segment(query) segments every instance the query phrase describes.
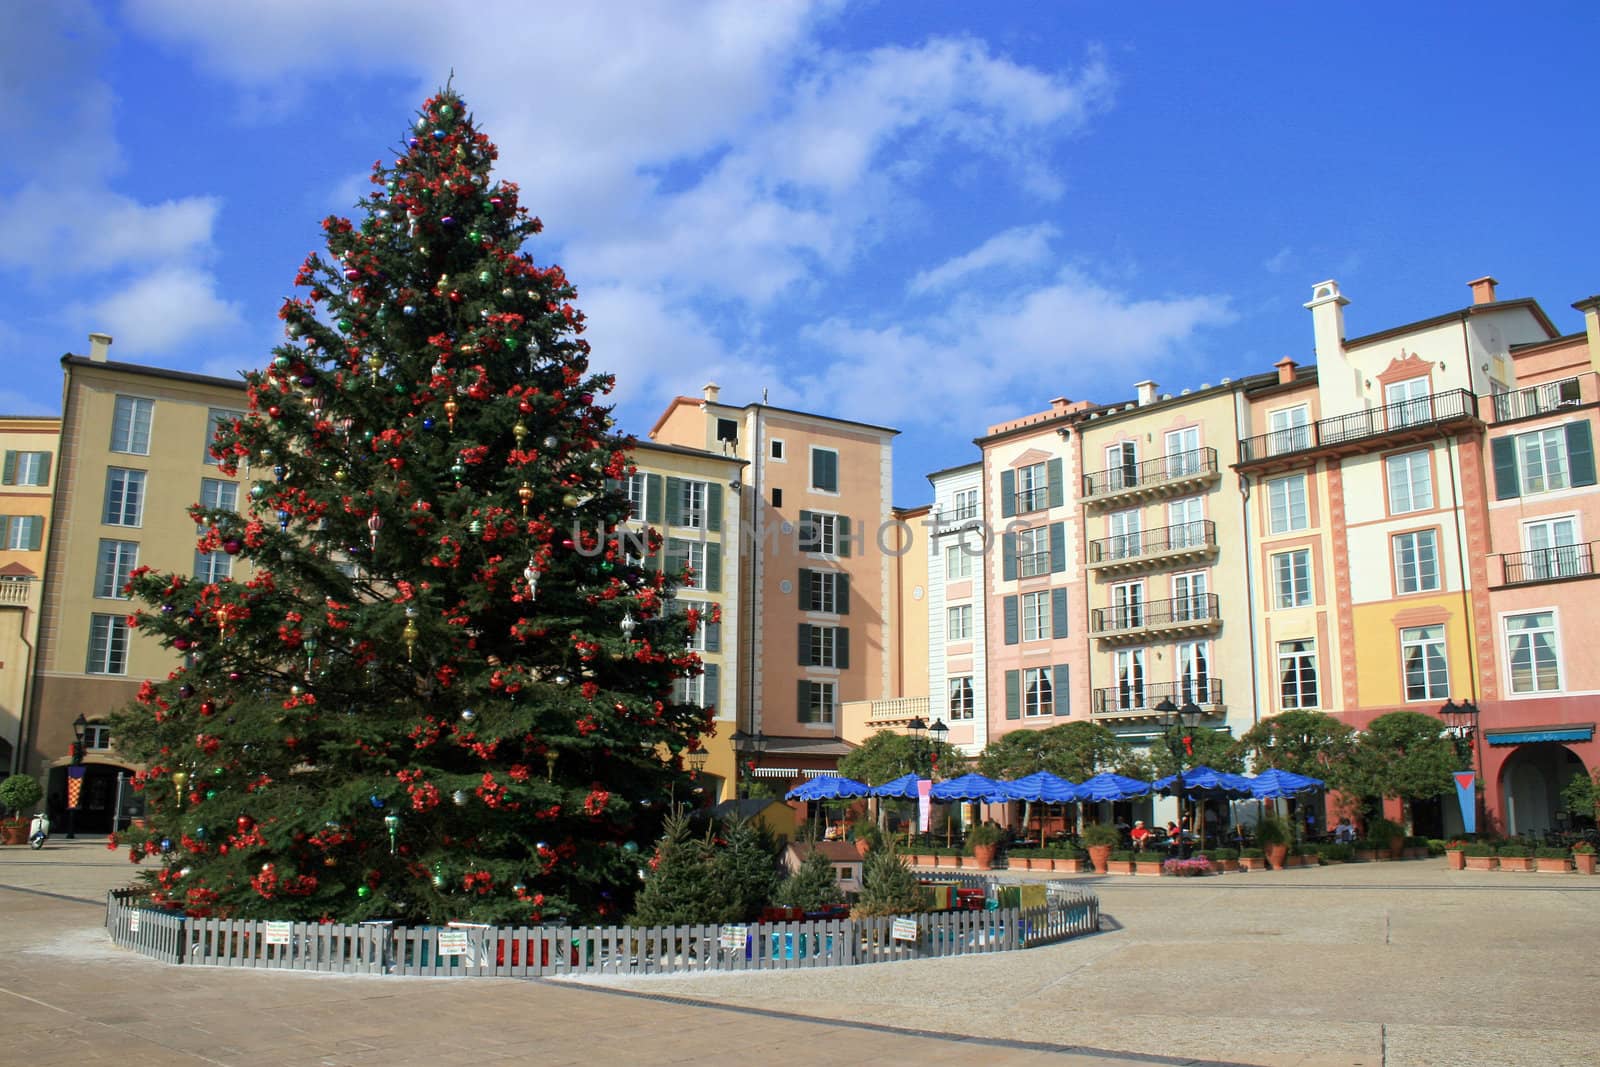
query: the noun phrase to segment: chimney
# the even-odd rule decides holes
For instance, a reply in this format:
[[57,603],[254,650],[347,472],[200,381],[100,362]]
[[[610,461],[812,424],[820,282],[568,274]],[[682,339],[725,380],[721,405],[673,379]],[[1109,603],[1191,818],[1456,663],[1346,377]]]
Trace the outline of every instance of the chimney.
[[1343,361],[1344,324],[1343,307],[1350,302],[1341,295],[1337,282],[1330,279],[1316,284],[1313,288],[1313,299],[1302,306],[1312,311],[1315,349],[1319,364],[1324,362]]
[[1052,413],[1061,413],[1066,411],[1071,405],[1071,401],[1065,397],[1058,397],[1050,399]]
[[1473,305],[1493,303],[1496,299],[1495,289],[1498,283],[1496,279],[1491,276],[1484,276],[1467,283],[1473,292]]
[[1295,380],[1295,370],[1298,363],[1286,356],[1273,364],[1277,370],[1279,384],[1289,384]]
[[92,362],[107,363],[108,355],[107,351],[113,340],[111,335],[103,333],[89,333],[90,351],[89,357]]
[[717,403],[720,392],[720,388],[716,383],[712,382],[706,384],[703,388],[703,398],[705,403]]
[[1157,383],[1152,380],[1145,380],[1135,383],[1138,405],[1142,407],[1154,403],[1157,399]]
[[1600,295],[1594,295],[1573,304],[1573,308],[1582,312],[1585,318],[1585,329],[1591,369],[1600,370]]

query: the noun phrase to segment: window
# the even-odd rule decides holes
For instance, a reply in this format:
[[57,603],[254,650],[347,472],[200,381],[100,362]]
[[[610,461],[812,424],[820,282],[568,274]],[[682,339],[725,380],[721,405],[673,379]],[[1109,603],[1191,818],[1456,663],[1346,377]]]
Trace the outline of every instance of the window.
[[1054,714],[1054,698],[1051,667],[1042,668],[1027,668],[1022,671],[1023,689],[1023,713],[1025,717],[1046,717]]
[[803,611],[833,614],[849,614],[848,576],[840,572],[800,569],[801,606]]
[[952,720],[969,720],[975,717],[975,696],[972,676],[959,676],[948,678],[948,717]]
[[1032,529],[1019,531],[1016,535],[1017,555],[1017,572],[1020,577],[1029,577],[1051,573],[1050,527],[1037,527]]
[[114,452],[144,455],[149,455],[153,401],[145,398],[117,396],[115,402],[110,450]]
[[211,449],[219,427],[230,424],[244,417],[244,413],[239,411],[216,409],[209,409],[206,433],[202,450],[202,462],[209,464],[216,465],[219,461],[211,455]]
[[43,542],[42,533],[45,519],[41,516],[0,516],[0,548],[12,551],[39,551]]
[[952,500],[952,521],[970,520],[978,517],[978,503],[979,491],[975,488],[955,491]]
[[1281,703],[1283,710],[1317,708],[1319,703],[1315,642],[1311,639],[1278,642],[1277,657]]
[[235,482],[207,478],[202,479],[200,501],[201,507],[210,510],[237,512],[238,486]]
[[1211,615],[1206,571],[1197,571],[1174,575],[1172,580],[1173,602],[1173,620],[1178,621],[1206,620]]
[[1114,655],[1115,675],[1117,680],[1116,697],[1118,710],[1131,710],[1146,707],[1145,678],[1145,650],[1141,648],[1119,650]]
[[127,673],[128,631],[126,616],[120,615],[94,614],[91,618],[90,641],[86,673],[120,675]]
[[829,555],[848,556],[849,521],[845,516],[827,513],[801,511],[799,531],[800,551]]
[[1401,653],[1407,701],[1437,700],[1449,697],[1449,684],[1443,624],[1401,629]]
[[1538,432],[1520,435],[1516,438],[1520,483],[1524,494],[1561,490],[1569,487],[1569,475],[1565,433],[1561,427],[1554,427]]
[[1143,582],[1128,582],[1111,586],[1114,621],[1114,629],[1122,629],[1139,628],[1143,626]]
[[1310,447],[1309,410],[1307,405],[1302,404],[1294,407],[1276,410],[1269,413],[1269,430],[1271,434],[1268,444],[1268,455],[1276,455],[1301,450]]
[[1577,534],[1577,522],[1573,516],[1532,521],[1523,524],[1523,541],[1527,553],[1522,571],[1525,580],[1547,580],[1584,574],[1586,569],[1585,561],[1580,557]]
[[782,507],[783,501],[783,492],[781,488],[776,487],[772,489],[772,507],[777,508]]
[[232,556],[221,550],[207,553],[195,552],[194,575],[197,580],[208,583],[217,583],[231,578]]
[[146,472],[113,467],[108,469],[102,524],[119,526],[136,527],[142,525],[142,508],[145,486]]
[[1511,693],[1518,694],[1560,691],[1561,687],[1553,611],[1506,616],[1504,623],[1511,680]]
[[973,638],[973,608],[971,604],[964,604],[947,607],[946,641],[967,641]]
[[685,480],[679,483],[678,525],[688,528],[702,529],[706,527],[707,483],[700,481]]
[[682,676],[674,679],[672,685],[673,701],[678,704],[700,707],[706,707],[705,688],[706,679],[704,674],[689,676]]
[[99,542],[99,549],[94,592],[95,598],[126,599],[123,588],[127,583],[132,570],[137,566],[138,543],[104,539]]
[[626,492],[631,510],[631,518],[642,521],[646,515],[646,511],[648,488],[648,476],[642,472],[636,472],[628,477],[626,483]]
[[1388,424],[1391,429],[1424,423],[1429,419],[1429,377],[1419,376],[1400,381],[1388,383],[1385,387],[1385,402],[1389,407]]
[[836,450],[812,447],[811,452],[811,489],[819,491],[838,492],[838,454]]
[[1174,479],[1200,474],[1201,469],[1201,458],[1198,427],[1187,427],[1182,429],[1165,432],[1165,463],[1167,478]]
[[738,425],[737,420],[719,417],[716,421],[716,438],[719,442],[738,443]]
[[1141,555],[1141,514],[1136,510],[1109,513],[1107,519],[1109,558],[1114,560],[1132,558]]
[[770,442],[770,455],[773,460],[781,462],[785,461],[784,441],[781,439],[772,439]]
[[1309,525],[1306,496],[1306,480],[1304,474],[1297,474],[1267,480],[1269,511],[1269,532],[1276,534],[1306,529]]
[[688,635],[688,647],[695,652],[717,652],[721,650],[720,629],[722,624],[711,620],[716,606],[709,602],[674,598],[670,603],[669,611],[675,615],[683,615],[692,609],[698,613],[698,623]]
[[1399,514],[1433,508],[1433,494],[1431,484],[1431,454],[1428,449],[1387,457],[1385,462],[1389,494],[1390,514]]
[[964,545],[959,543],[945,546],[944,554],[945,577],[947,581],[971,578],[973,571],[973,554],[968,551]]
[[834,682],[816,681],[800,681],[801,698],[799,710],[799,720],[803,723],[829,724],[834,721],[834,710],[836,702],[836,686]]
[[1179,703],[1193,702],[1202,705],[1212,702],[1209,675],[1209,650],[1208,641],[1185,642],[1178,646],[1179,680]]
[[1053,630],[1049,590],[1037,592],[1022,594],[1020,598],[1021,628],[1022,641],[1037,641],[1051,638]]
[[1271,557],[1274,579],[1274,607],[1281,609],[1310,605],[1312,601],[1309,570],[1309,549],[1302,549],[1289,552],[1275,554]]
[[848,668],[848,630],[842,627],[801,623],[799,629],[801,646],[799,661],[802,666]]
[[43,451],[6,451],[4,457],[3,484],[23,486],[46,486],[48,482],[51,454]]
[[1107,488],[1112,490],[1135,487],[1138,483],[1138,455],[1136,442],[1124,441],[1109,446],[1106,450]]
[[1490,440],[1497,499],[1596,485],[1596,470],[1591,427],[1587,421],[1576,421],[1539,431]]
[[681,583],[683,589],[709,589],[707,567],[707,542],[673,538],[668,543],[666,570],[683,575]]
[[1042,509],[1048,505],[1048,495],[1049,489],[1046,464],[1042,462],[1015,470],[1016,498],[1016,513],[1021,513]]
[[1413,593],[1440,589],[1436,531],[1428,530],[1395,535],[1393,539],[1395,578],[1398,593]]
[[1206,543],[1206,531],[1203,519],[1202,503],[1199,497],[1188,497],[1168,503],[1169,544],[1174,549],[1203,547]]
[[85,725],[84,732],[84,744],[86,749],[96,751],[103,751],[111,748],[111,732],[109,724],[92,724]]

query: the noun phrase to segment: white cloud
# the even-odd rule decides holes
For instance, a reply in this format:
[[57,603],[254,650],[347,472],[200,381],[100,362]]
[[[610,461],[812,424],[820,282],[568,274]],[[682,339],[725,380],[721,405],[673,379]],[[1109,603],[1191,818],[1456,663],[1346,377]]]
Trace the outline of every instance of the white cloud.
[[917,274],[906,286],[911,295],[921,295],[946,288],[970,276],[1006,268],[1033,266],[1049,261],[1051,242],[1060,234],[1056,228],[1048,224],[1014,228],[996,235],[971,251]]
[[67,272],[95,272],[195,256],[208,251],[220,202],[212,197],[195,197],[145,205],[104,188],[29,185],[9,201],[0,200],[0,228],[8,237],[0,246],[0,265],[27,268],[41,276]]
[[1291,265],[1293,251],[1290,247],[1285,246],[1264,261],[1263,266],[1267,272],[1275,275],[1284,273]]
[[240,319],[239,305],[220,299],[215,292],[215,279],[207,272],[179,266],[168,266],[154,270],[111,295],[91,303],[73,305],[65,315],[81,330],[101,330],[114,336],[117,348],[127,354],[156,353],[207,334],[238,326]]

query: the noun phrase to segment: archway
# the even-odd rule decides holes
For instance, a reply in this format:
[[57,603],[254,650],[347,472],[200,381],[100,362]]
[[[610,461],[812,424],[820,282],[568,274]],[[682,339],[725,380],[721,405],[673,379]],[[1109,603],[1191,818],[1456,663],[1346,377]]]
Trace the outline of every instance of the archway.
[[57,765],[48,770],[46,797],[53,834],[65,834],[70,829],[74,834],[95,836],[109,834],[114,828],[127,825],[129,818],[143,815],[143,797],[130,786],[134,769],[120,764],[90,761],[83,766],[84,773],[78,809],[69,815],[67,804],[68,765]]
[[1500,789],[1504,804],[1506,830],[1508,834],[1545,833],[1559,828],[1556,814],[1566,808],[1560,792],[1572,778],[1586,772],[1582,761],[1565,746],[1554,742],[1537,742],[1520,745],[1505,761],[1500,774]]

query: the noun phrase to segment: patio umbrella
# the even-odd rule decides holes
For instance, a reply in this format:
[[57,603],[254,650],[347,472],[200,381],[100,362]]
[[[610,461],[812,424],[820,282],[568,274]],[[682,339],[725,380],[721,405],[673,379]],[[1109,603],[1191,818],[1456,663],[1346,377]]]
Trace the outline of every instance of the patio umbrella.
[[918,784],[921,779],[915,773],[910,773],[878,786],[869,787],[870,796],[916,799],[918,795]]
[[790,790],[785,796],[785,800],[815,801],[869,796],[870,788],[864,783],[837,775],[824,775],[812,779]]
[[1277,769],[1270,769],[1260,773],[1250,780],[1252,795],[1258,799],[1268,799],[1285,798],[1321,788],[1326,784],[1321,780],[1312,777]]
[[1076,786],[1076,799],[1080,801],[1118,801],[1148,794],[1151,790],[1151,783],[1107,772],[1095,775]]
[[1040,771],[1015,780],[1000,783],[1010,798],[1031,802],[1054,803],[1070,803],[1077,799],[1078,787],[1069,780],[1047,771]]
[[[1184,796],[1219,797],[1247,797],[1252,795],[1254,787],[1252,779],[1239,775],[1218,771],[1202,765],[1186,770],[1183,775]],[[1164,795],[1174,795],[1178,775],[1171,775],[1151,782],[1154,790]]]
[[931,791],[932,799],[939,801],[982,801],[988,803],[1002,803],[1012,799],[1004,783],[973,772],[956,778],[934,784]]

